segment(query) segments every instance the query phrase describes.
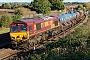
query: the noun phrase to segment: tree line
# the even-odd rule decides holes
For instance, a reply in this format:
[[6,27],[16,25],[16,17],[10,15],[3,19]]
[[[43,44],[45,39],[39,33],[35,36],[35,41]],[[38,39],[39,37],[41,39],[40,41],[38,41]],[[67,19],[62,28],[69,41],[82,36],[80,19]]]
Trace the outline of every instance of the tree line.
[[8,9],[15,9],[21,7],[27,8],[35,11],[38,13],[48,14],[51,10],[64,10],[65,7],[64,6],[63,0],[33,0],[33,2],[29,3],[24,4],[26,3],[16,3],[12,4],[10,3],[6,3],[2,4],[1,8]]

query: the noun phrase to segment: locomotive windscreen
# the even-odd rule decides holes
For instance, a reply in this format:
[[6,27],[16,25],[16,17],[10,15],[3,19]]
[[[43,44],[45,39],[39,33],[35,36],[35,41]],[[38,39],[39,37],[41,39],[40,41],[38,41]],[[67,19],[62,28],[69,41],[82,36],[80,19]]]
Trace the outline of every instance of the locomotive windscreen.
[[27,26],[24,24],[14,24],[16,25],[12,25],[11,28],[11,32],[19,32],[26,31],[27,30]]
[[11,31],[14,32],[18,32],[18,26],[11,26]]
[[26,26],[24,25],[25,26],[20,26],[20,33],[22,31],[26,31]]

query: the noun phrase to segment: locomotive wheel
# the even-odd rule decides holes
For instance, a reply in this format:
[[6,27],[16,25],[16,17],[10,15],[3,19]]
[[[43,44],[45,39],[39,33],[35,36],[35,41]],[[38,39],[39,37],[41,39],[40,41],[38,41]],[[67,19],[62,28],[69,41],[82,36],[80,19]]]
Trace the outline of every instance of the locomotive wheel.
[[31,47],[34,46],[34,41],[33,43],[30,39],[28,44],[30,44],[27,46]]
[[28,44],[28,47],[30,47],[34,46],[34,36],[33,36],[32,37],[31,36],[27,42]]
[[41,37],[43,36],[37,35],[34,36],[29,38],[28,43],[31,47],[32,46],[39,44],[41,41]]
[[38,44],[39,44],[42,39],[42,36],[40,35],[36,35],[35,38],[35,43]]
[[[48,35],[47,32],[44,32],[42,35],[42,39],[40,40],[45,40],[48,39]],[[41,41],[41,42],[42,42],[43,41]]]
[[30,44],[30,40],[31,39],[27,40],[28,48],[32,46]]
[[13,44],[12,45],[12,49],[17,49],[17,45]]
[[11,45],[12,49],[18,49],[18,45],[17,42],[11,41]]

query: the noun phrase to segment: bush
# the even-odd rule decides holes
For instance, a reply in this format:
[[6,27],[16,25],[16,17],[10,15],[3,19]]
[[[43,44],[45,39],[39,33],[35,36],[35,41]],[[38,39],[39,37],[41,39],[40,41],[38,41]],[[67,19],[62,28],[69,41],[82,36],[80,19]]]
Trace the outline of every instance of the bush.
[[1,26],[4,27],[8,28],[12,22],[12,18],[10,14],[6,13],[2,15],[1,18]]
[[10,3],[4,3],[3,5],[2,3],[2,8],[6,9],[10,9],[11,7]]
[[81,5],[78,5],[77,9],[79,10],[84,8],[83,5],[79,4]]
[[15,14],[21,15],[24,16],[29,15],[30,11],[29,9],[22,7],[17,8],[15,10]]
[[1,19],[0,21],[0,28],[1,26]]
[[19,15],[13,15],[12,18],[13,23],[14,21],[22,19],[21,18],[21,16]]

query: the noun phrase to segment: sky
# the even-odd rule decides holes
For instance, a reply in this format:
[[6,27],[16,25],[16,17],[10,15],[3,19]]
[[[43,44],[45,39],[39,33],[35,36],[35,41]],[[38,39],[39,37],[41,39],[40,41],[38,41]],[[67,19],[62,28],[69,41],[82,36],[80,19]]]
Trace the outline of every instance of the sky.
[[[32,0],[0,0],[0,2],[30,2],[34,0]],[[64,2],[90,2],[90,0],[64,0]]]
[[90,0],[64,0],[64,2],[90,2]]

